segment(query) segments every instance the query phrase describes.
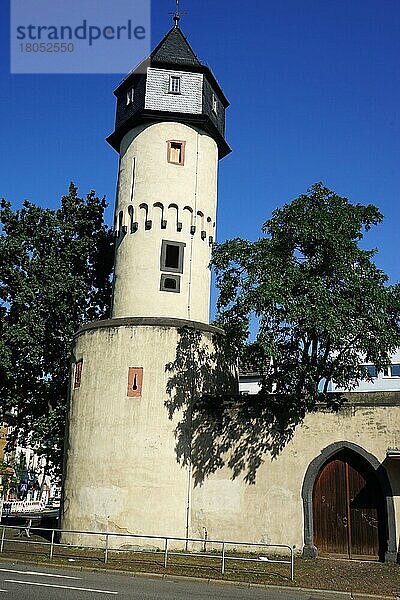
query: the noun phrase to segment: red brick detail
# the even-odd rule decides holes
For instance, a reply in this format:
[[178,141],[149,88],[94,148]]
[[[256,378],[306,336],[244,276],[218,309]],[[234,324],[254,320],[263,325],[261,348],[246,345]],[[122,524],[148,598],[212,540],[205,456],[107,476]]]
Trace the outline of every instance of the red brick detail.
[[128,380],[127,397],[141,397],[142,393],[143,371],[143,367],[129,367],[128,376]]

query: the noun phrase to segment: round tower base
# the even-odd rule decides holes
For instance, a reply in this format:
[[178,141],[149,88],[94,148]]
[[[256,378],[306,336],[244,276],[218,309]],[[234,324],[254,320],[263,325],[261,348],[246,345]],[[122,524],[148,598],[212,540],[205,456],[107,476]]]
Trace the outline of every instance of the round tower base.
[[[189,447],[177,446],[176,429],[193,401],[202,393],[220,389],[215,360],[214,340],[222,331],[210,325],[177,319],[143,318],[126,318],[92,323],[79,331],[75,342],[66,452],[62,530],[93,533],[63,533],[63,542],[86,546],[126,549],[164,547],[163,536],[190,537],[188,516],[190,512],[191,475],[188,461]],[[162,536],[156,539],[128,538],[132,535]],[[105,531],[112,533],[106,541]]]

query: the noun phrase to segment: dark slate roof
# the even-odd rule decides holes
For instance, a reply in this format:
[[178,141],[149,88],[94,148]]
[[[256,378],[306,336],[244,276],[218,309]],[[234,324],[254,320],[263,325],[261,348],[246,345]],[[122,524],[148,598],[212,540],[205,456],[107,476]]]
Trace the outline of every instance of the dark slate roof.
[[183,34],[179,27],[173,27],[166,35],[154,50],[151,55],[151,63],[155,64],[159,63],[164,64],[168,64],[197,67],[201,66],[201,63],[193,51],[189,43]]

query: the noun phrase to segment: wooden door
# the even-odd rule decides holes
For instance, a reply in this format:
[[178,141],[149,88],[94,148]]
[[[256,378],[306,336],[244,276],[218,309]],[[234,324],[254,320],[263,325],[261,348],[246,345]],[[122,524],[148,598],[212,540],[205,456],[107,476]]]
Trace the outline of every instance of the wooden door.
[[346,500],[346,490],[345,463],[340,460],[332,460],[323,469],[318,476],[314,486],[313,505],[314,544],[320,552],[329,552],[342,555],[348,555],[348,520]]
[[379,556],[379,515],[381,504],[379,501],[379,490],[378,483],[374,477],[369,477],[361,473],[352,466],[347,463],[348,475],[348,499],[350,518],[350,526],[349,533],[351,536],[350,555],[359,556]]
[[379,522],[382,518],[382,501],[377,480],[373,471],[364,464],[355,456],[349,456],[343,453],[332,460],[322,468],[315,482],[313,494],[313,511],[314,543],[320,552],[335,554],[351,558],[354,556],[379,557]]

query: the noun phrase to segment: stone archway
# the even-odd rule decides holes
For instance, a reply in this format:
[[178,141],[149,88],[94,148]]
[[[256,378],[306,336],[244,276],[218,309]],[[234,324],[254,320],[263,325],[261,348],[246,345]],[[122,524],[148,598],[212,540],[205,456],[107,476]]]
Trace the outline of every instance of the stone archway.
[[386,526],[387,528],[387,546],[384,557],[386,561],[396,562],[397,558],[396,532],[393,497],[390,483],[385,469],[376,457],[366,451],[361,447],[353,443],[345,441],[341,441],[333,444],[322,450],[321,454],[312,461],[307,470],[304,478],[302,492],[304,519],[304,540],[303,555],[309,557],[316,557],[318,552],[314,542],[313,505],[313,492],[316,479],[323,466],[334,456],[344,451],[350,451],[359,456],[373,469],[382,491],[384,497]]

